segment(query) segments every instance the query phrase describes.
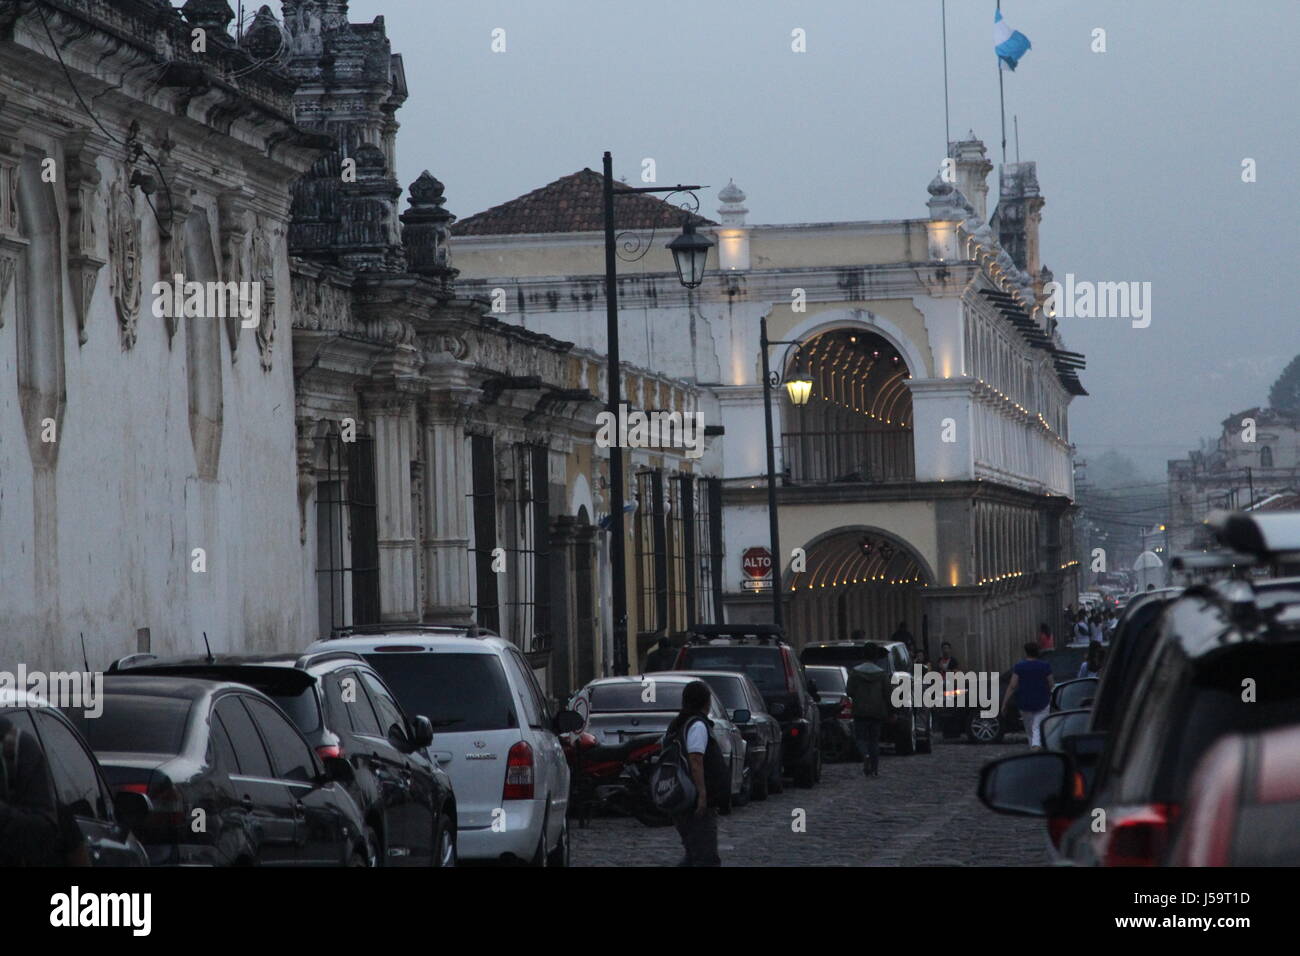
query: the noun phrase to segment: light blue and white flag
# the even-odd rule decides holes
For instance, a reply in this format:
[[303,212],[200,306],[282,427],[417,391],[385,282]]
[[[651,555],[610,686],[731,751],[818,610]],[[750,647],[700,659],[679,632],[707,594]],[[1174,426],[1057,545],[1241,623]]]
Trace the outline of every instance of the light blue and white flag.
[[1009,69],[1014,71],[1020,59],[1031,47],[1030,41],[1022,32],[1012,30],[1003,18],[1000,9],[996,11],[993,31],[994,35],[995,51],[1000,61]]

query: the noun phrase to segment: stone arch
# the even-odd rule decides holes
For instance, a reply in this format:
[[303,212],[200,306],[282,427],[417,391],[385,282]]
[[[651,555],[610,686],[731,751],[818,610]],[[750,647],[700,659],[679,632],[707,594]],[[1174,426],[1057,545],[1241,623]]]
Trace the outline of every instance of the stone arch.
[[41,156],[30,151],[22,158],[18,175],[17,203],[20,235],[26,242],[17,268],[16,299],[17,374],[20,404],[33,465],[37,471],[52,470],[56,464],[60,441],[42,441],[43,423],[52,419],[58,439],[66,406],[63,297],[63,247],[58,209],[52,185],[41,181]]
[[[595,509],[589,481],[584,474],[578,474],[574,480],[568,496],[568,514],[576,516],[589,515],[594,513]],[[590,523],[589,518],[583,518],[582,523]]]
[[901,354],[916,378],[929,377],[933,375],[924,353],[913,340],[894,323],[866,309],[852,308],[827,310],[808,315],[803,321],[790,328],[782,337],[802,343],[816,336],[841,328],[862,329],[873,332],[884,339]]
[[788,630],[800,644],[847,639],[854,630],[863,629],[869,639],[888,638],[901,620],[914,635],[919,634],[925,610],[923,596],[925,587],[936,584],[933,570],[918,549],[895,533],[873,525],[860,524],[832,528],[813,537],[805,544],[806,570],[802,573],[784,573],[781,583],[786,592]]

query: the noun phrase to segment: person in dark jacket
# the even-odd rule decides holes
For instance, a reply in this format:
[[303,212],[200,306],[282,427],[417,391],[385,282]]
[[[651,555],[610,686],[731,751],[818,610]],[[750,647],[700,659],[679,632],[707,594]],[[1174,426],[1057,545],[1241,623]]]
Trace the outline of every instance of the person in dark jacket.
[[892,717],[891,692],[891,674],[886,668],[886,650],[879,645],[871,644],[866,647],[867,660],[851,669],[845,691],[851,699],[855,735],[863,760],[863,773],[868,776],[878,776],[880,739],[883,726]]
[[915,642],[914,637],[908,629],[905,621],[900,621],[896,630],[890,637],[891,641],[903,643],[907,648],[909,653],[909,657],[915,657]]
[[60,866],[80,862],[78,850],[84,846],[84,840],[74,819],[68,813],[60,814],[54,798],[53,786],[42,749],[32,735],[21,730],[8,718],[0,717],[0,866]]
[[708,685],[701,681],[693,681],[683,689],[681,710],[666,729],[665,740],[683,737],[693,780],[698,794],[696,806],[677,817],[674,822],[684,848],[683,866],[721,866],[718,852],[716,806],[727,795],[720,790],[729,786],[728,776],[719,746],[710,732],[713,723],[707,718],[712,694]]

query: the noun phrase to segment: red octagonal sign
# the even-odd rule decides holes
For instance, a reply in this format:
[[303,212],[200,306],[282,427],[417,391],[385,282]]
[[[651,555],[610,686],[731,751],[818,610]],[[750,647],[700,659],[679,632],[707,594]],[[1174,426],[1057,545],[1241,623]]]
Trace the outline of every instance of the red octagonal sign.
[[770,578],[772,571],[772,561],[770,549],[763,547],[752,547],[745,550],[742,555],[742,569],[747,578],[754,579],[761,579]]

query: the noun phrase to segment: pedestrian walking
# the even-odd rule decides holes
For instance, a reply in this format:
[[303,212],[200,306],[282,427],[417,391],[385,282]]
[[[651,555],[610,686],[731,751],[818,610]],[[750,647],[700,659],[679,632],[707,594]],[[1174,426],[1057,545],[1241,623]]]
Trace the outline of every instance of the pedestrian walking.
[[1091,636],[1091,630],[1088,623],[1087,612],[1081,609],[1078,613],[1073,630],[1074,639],[1074,643],[1082,645],[1087,643]]
[[1105,661],[1106,652],[1102,644],[1094,641],[1090,642],[1086,658],[1082,663],[1077,675],[1078,678],[1093,677],[1099,676]]
[[665,735],[665,741],[676,738],[684,739],[692,777],[697,793],[697,801],[694,807],[678,815],[674,822],[685,852],[680,866],[721,866],[718,852],[716,806],[728,787],[728,775],[719,746],[710,732],[712,721],[707,717],[712,696],[708,685],[701,681],[693,681],[683,689],[681,709],[670,724]]
[[881,732],[884,724],[891,719],[892,711],[890,699],[891,679],[883,663],[888,654],[881,645],[869,644],[866,649],[867,660],[851,668],[845,692],[851,697],[855,739],[863,759],[863,773],[868,776],[878,776]]
[[1050,628],[1046,622],[1042,622],[1039,627],[1037,641],[1042,652],[1054,651],[1054,639]]
[[1030,642],[1024,645],[1025,657],[1012,668],[1012,676],[1002,702],[1002,714],[1014,695],[1032,750],[1041,749],[1040,724],[1048,709],[1054,682],[1050,665],[1039,658],[1040,648],[1036,642]]
[[945,641],[941,645],[941,655],[936,664],[936,669],[942,674],[957,670],[959,666],[959,662],[952,653],[952,647],[950,643]]

